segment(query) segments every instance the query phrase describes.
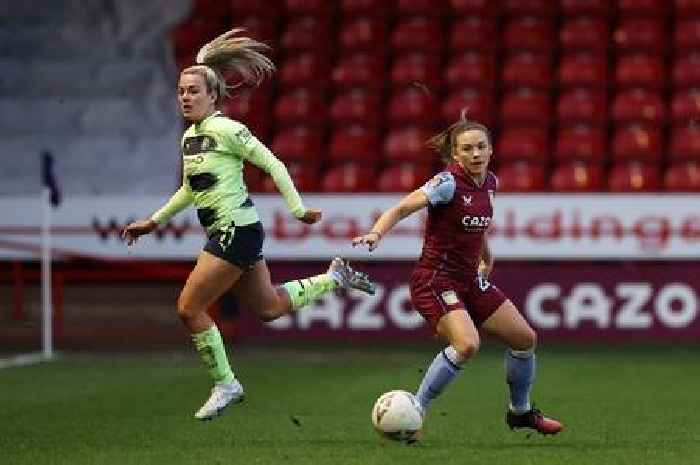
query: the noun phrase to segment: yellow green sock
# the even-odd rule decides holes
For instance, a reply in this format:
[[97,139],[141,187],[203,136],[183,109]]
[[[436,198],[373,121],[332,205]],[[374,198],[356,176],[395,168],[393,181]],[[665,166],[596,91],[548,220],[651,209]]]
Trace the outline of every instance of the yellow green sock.
[[320,275],[288,282],[284,283],[283,286],[289,295],[292,303],[293,311],[309,304],[324,294],[338,287],[338,283],[330,276],[324,273]]
[[234,381],[235,377],[230,367],[227,357],[222,337],[216,325],[215,325],[206,330],[192,335],[193,342],[200,357],[208,369],[208,373],[215,383],[230,383]]

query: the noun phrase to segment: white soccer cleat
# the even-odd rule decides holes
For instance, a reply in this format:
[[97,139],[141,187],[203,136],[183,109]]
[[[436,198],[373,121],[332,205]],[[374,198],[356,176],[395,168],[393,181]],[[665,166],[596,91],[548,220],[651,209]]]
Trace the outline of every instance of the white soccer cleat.
[[242,386],[238,380],[234,380],[234,382],[226,384],[217,384],[213,387],[209,398],[199,410],[195,413],[194,418],[201,420],[210,420],[220,415],[223,410],[229,405],[239,403],[244,400],[244,391]]
[[339,257],[335,257],[331,262],[327,272],[338,285],[340,288],[349,289],[347,288],[356,289],[371,295],[374,295],[376,291],[376,284],[372,282],[367,274],[355,271],[351,268],[348,262]]

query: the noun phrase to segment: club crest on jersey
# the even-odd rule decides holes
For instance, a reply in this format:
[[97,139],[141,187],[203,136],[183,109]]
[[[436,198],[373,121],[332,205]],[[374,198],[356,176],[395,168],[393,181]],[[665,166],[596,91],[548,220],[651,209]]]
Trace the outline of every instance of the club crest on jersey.
[[471,205],[473,196],[470,195],[470,196],[463,195],[462,197],[464,202],[465,207],[466,206]]
[[450,305],[454,305],[458,304],[459,300],[455,291],[451,290],[447,291],[441,292],[441,296],[445,304]]

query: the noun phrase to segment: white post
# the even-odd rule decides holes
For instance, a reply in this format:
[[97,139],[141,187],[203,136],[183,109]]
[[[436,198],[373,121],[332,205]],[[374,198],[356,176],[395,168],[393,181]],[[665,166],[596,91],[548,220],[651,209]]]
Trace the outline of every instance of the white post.
[[41,265],[42,287],[42,346],[44,359],[51,359],[53,355],[52,318],[53,313],[51,297],[52,289],[52,278],[51,267],[52,263],[51,242],[51,203],[50,199],[51,193],[49,187],[44,187],[42,191],[41,200],[42,213],[41,242]]

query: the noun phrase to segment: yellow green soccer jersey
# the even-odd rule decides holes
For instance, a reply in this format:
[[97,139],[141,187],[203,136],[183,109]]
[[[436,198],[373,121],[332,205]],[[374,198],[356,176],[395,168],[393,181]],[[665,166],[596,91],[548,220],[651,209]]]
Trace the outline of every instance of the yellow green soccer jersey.
[[270,174],[287,202],[288,207],[296,217],[300,218],[304,215],[305,209],[284,165],[252,134],[245,125],[227,118],[217,111],[202,121],[191,125],[185,132],[182,139],[183,173],[183,184],[166,205],[153,215],[152,219],[161,224],[191,203],[196,207],[199,220],[209,233],[216,230],[228,230],[232,225],[240,226],[258,222],[259,217],[248,195],[248,190],[243,178],[243,161],[249,161]]

